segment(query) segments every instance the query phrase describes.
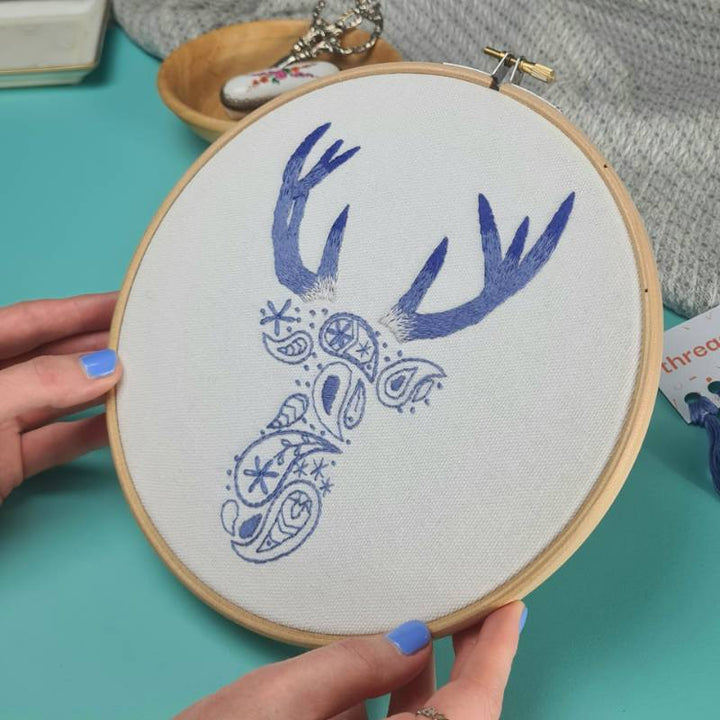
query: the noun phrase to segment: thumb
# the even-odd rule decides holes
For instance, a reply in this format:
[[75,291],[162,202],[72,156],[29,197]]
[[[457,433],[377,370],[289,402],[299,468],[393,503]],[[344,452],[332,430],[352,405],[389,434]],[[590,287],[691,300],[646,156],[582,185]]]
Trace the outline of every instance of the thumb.
[[110,348],[84,355],[51,355],[39,356],[0,371],[0,421],[9,419],[45,408],[61,410],[88,403],[106,393],[120,378],[120,369],[116,353]]
[[386,635],[363,636],[346,639],[283,662],[260,669],[197,704],[179,716],[183,720],[246,717],[291,717],[295,720],[325,720],[369,698],[385,694],[407,683],[419,674],[431,657],[431,636],[427,627],[418,620],[405,623]]

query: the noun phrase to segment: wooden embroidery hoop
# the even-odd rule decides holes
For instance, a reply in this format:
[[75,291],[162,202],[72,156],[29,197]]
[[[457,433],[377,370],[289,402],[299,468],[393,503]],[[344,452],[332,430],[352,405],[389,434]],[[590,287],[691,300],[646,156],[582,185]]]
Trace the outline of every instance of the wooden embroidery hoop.
[[[639,451],[649,423],[659,379],[662,344],[662,308],[660,291],[650,244],[639,214],[618,176],[587,138],[551,105],[514,85],[502,84],[498,91],[526,106],[560,129],[582,152],[602,178],[617,206],[628,231],[638,270],[638,282],[641,294],[641,330],[640,355],[634,389],[625,421],[612,453],[592,490],[572,519],[548,546],[512,578],[485,596],[461,609],[428,622],[434,636],[444,636],[464,628],[508,602],[524,597],[562,565],[596,527],[622,487]],[[234,604],[205,584],[180,561],[157,530],[141,501],[128,470],[119,430],[116,396],[113,390],[108,400],[107,414],[111,451],[124,494],[135,517],[146,537],[168,567],[188,589],[222,615],[258,633],[280,641],[310,647],[323,645],[338,640],[340,636],[300,630],[269,621]],[[445,76],[490,88],[490,76],[472,69],[431,63],[407,63],[403,62],[350,70],[282,95],[249,115],[203,153],[182,177],[156,213],[134,255],[121,289],[111,328],[110,347],[117,348],[129,294],[145,253],[166,213],[196,173],[233,138],[262,117],[298,97],[334,83],[373,75],[407,73]]]

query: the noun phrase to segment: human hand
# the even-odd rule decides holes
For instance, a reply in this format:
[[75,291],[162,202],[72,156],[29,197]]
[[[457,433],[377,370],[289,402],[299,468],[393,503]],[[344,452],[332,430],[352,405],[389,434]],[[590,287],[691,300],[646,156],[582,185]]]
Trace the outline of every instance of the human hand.
[[58,300],[43,300],[20,303],[0,309],[0,502],[26,478],[53,466],[66,462],[108,443],[104,415],[66,422],[56,422],[63,417],[102,403],[105,395],[119,380],[121,371],[115,352],[107,349],[109,327],[118,293],[79,296]]
[[[369,636],[347,639],[292,659],[256,670],[182,712],[176,720],[277,720],[365,720],[364,700],[391,692],[389,716],[392,720],[417,720],[416,710],[433,707],[435,720],[497,720],[500,716],[504,692],[526,614],[524,604],[513,602],[490,615],[480,624],[453,636],[455,659],[449,683],[435,691],[435,669],[429,632],[424,625],[416,621],[404,624],[386,636]],[[424,717],[433,719],[433,712],[427,711]]]

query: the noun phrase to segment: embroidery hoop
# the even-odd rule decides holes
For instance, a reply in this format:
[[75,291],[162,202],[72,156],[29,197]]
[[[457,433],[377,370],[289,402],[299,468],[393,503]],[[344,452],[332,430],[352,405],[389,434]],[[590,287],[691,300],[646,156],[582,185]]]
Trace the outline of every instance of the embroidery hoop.
[[[649,423],[659,378],[662,335],[661,299],[657,277],[648,239],[638,212],[619,178],[587,138],[551,105],[516,86],[502,84],[499,92],[532,110],[561,130],[581,151],[605,184],[616,204],[628,232],[638,272],[642,332],[635,384],[623,427],[612,452],[592,489],[570,522],[536,557],[506,582],[484,596],[460,609],[430,621],[429,626],[434,636],[444,636],[468,626],[498,607],[528,594],[563,564],[595,528],[617,495],[636,458]],[[151,544],[168,567],[188,589],[222,615],[256,632],[280,641],[309,647],[322,645],[337,640],[339,635],[308,631],[270,621],[231,602],[203,582],[181,562],[158,531],[141,501],[128,469],[119,428],[116,394],[113,390],[108,400],[108,425],[112,454],[124,494],[138,523]],[[252,113],[198,158],[166,198],[146,231],[130,265],[121,290],[111,329],[110,347],[117,348],[129,295],[146,251],[167,212],[189,182],[229,141],[265,115],[297,98],[327,86],[353,79],[375,75],[406,73],[444,76],[491,88],[491,76],[472,69],[429,63],[394,63],[375,67],[354,69],[285,94]]]

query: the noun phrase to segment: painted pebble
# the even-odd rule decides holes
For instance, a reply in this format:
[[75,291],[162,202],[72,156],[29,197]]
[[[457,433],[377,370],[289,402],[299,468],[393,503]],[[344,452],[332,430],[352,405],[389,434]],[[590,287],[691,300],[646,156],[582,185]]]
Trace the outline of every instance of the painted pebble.
[[270,68],[249,74],[235,76],[226,83],[221,92],[221,101],[230,117],[236,119],[284,92],[301,86],[313,80],[339,73],[339,68],[330,62],[317,61],[292,64],[284,68]]

